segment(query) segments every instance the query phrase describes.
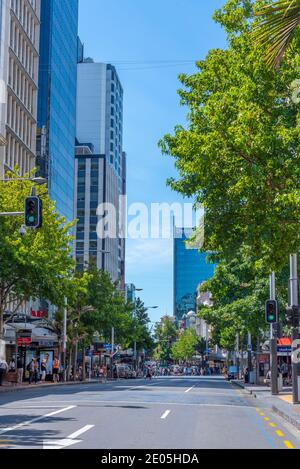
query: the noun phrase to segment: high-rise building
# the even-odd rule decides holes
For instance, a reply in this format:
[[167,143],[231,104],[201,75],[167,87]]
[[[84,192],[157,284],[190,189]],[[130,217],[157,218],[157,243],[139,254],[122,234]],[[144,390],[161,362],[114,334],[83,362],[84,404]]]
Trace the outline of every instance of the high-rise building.
[[37,163],[40,175],[48,179],[50,197],[56,202],[56,208],[61,215],[65,216],[67,220],[73,220],[74,216],[73,206],[74,186],[74,149],[76,133],[76,93],[78,42],[78,0],[41,0],[41,23],[38,108]]
[[40,12],[40,0],[0,0],[0,178],[8,170],[13,170],[17,165],[21,175],[28,172],[35,166],[36,146],[37,91],[39,46]]
[[174,315],[177,321],[181,321],[182,317],[192,311],[196,312],[197,298],[197,288],[199,284],[213,276],[215,265],[207,262],[207,253],[200,253],[197,247],[190,247],[186,245],[186,241],[192,236],[193,229],[187,229],[174,227]]
[[[112,65],[100,63],[94,63],[92,59],[86,59],[78,64],[77,105],[77,116],[76,135],[79,142],[86,142],[76,146],[75,187],[75,216],[79,221],[77,225],[76,244],[77,266],[81,269],[92,258],[97,261],[97,267],[106,271],[110,274],[113,281],[120,280],[120,288],[124,291],[125,261],[125,240],[119,231],[121,224],[121,201],[120,196],[126,196],[126,155],[123,151],[122,143],[123,137],[123,90],[115,69]],[[105,237],[103,233],[97,234],[96,230],[99,219],[96,212],[97,208],[101,204],[110,204],[115,210],[116,236]],[[95,255],[95,246],[98,251]]]

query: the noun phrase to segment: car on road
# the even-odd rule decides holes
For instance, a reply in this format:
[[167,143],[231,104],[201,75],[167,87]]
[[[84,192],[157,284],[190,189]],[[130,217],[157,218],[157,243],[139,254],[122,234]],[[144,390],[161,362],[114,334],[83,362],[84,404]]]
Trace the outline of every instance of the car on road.
[[230,380],[237,379],[238,377],[238,373],[237,366],[229,366],[227,374],[227,378],[228,382]]

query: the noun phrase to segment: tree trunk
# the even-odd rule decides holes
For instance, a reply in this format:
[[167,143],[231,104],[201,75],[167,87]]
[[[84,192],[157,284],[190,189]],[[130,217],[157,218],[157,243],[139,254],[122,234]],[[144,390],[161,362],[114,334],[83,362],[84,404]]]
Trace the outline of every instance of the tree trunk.
[[0,306],[0,339],[4,340],[4,309],[2,303]]
[[82,358],[83,364],[82,369],[82,373],[83,383],[86,379],[86,374],[85,359],[85,345],[83,345],[83,360]]
[[69,353],[69,357],[67,371],[67,381],[70,381],[71,369],[72,362],[73,346],[71,346],[70,349]]
[[75,345],[74,358],[73,364],[74,374],[74,382],[76,379],[77,361],[78,353],[78,339],[77,337]]

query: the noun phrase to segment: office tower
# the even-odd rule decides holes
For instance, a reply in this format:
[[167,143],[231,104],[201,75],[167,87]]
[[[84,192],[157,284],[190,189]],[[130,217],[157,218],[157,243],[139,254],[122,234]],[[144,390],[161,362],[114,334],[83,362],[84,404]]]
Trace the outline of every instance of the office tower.
[[73,220],[74,216],[73,208],[74,186],[74,150],[76,131],[76,90],[78,43],[78,0],[41,0],[41,23],[38,108],[37,163],[40,175],[48,179],[50,197],[56,202],[56,208],[61,215],[65,216],[68,221]]
[[[120,211],[121,207],[120,196],[126,196],[126,155],[122,150],[123,130],[123,90],[115,69],[112,65],[94,63],[92,59],[86,59],[78,65],[77,102],[77,117],[76,134],[78,141],[76,148],[75,177],[75,213],[78,220],[76,236],[76,249],[77,265],[80,270],[92,259],[97,262],[97,267],[110,273],[112,280],[120,282],[120,288],[124,290],[125,262],[125,239],[120,234],[118,229],[121,221]],[[110,237],[103,237],[104,233],[97,234],[96,229],[100,218],[96,212],[99,205],[104,203],[109,204],[115,209],[116,219],[116,236]]]
[[39,46],[40,12],[40,0],[0,0],[0,177],[4,177],[5,171],[12,170],[18,165],[20,175],[27,173],[35,166],[36,146],[37,91]]
[[200,253],[198,248],[187,246],[185,242],[191,237],[194,230],[174,227],[174,315],[177,321],[181,321],[182,317],[192,311],[196,312],[197,292],[198,284],[212,277],[214,273],[215,265],[207,262],[207,253]]

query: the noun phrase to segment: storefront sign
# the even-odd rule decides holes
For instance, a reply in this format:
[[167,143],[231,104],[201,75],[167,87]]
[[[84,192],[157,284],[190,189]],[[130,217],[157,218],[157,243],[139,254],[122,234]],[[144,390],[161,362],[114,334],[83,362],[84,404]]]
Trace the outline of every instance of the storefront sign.
[[31,316],[34,317],[39,318],[43,318],[47,317],[47,313],[46,311],[42,311],[38,310],[39,311],[33,311],[33,309],[31,312]]
[[32,341],[32,339],[30,338],[17,338],[17,342],[18,346],[30,346],[30,345]]

